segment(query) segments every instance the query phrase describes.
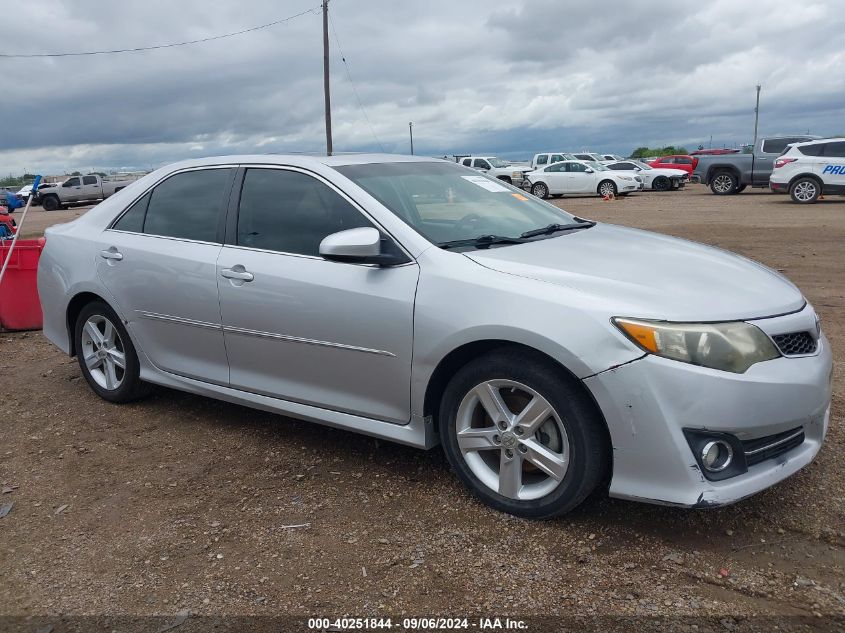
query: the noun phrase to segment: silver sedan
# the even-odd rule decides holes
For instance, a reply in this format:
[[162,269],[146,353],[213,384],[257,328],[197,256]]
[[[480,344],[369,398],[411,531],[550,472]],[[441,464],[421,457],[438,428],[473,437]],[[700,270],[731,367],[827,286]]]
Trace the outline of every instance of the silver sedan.
[[440,443],[459,478],[486,504],[517,515],[539,519],[568,512],[603,485],[615,497],[692,507],[731,503],[781,481],[809,463],[820,449],[830,422],[831,352],[814,311],[796,287],[778,273],[734,254],[670,237],[588,221],[467,168],[439,160],[403,156],[359,155],[330,157],[246,156],[198,160],[167,166],[139,180],[73,222],[49,229],[38,275],[46,336],[66,353],[77,356],[82,374],[96,394],[116,404],[136,399],[157,384],[428,449]]

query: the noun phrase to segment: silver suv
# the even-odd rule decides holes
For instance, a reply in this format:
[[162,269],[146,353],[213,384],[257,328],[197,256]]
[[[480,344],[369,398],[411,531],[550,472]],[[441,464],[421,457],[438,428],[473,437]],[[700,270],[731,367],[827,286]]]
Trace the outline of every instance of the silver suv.
[[197,160],[165,167],[128,186],[74,222],[50,228],[37,274],[46,336],[68,354],[76,355],[87,384],[103,398],[117,404],[136,399],[153,383],[429,449],[440,443],[456,473],[476,495],[493,507],[525,517],[543,518],[569,511],[604,484],[612,496],[686,506],[710,506],[736,501],[786,478],[810,462],[821,447],[830,414],[831,352],[812,307],[788,280],[768,268],[727,252],[669,237],[587,221],[468,168],[440,160],[398,156],[362,155],[329,157],[247,156]]

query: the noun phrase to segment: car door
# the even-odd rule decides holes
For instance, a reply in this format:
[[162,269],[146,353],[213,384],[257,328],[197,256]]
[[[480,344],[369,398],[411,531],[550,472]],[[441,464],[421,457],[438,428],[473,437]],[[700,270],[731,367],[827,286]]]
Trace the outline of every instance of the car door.
[[567,162],[567,168],[570,191],[576,193],[594,192],[596,188],[596,184],[595,173],[591,173],[587,171],[587,166],[579,162]]
[[476,158],[473,162],[473,167],[478,170],[485,172],[490,170],[491,166],[488,161],[484,159],[480,159]]
[[324,237],[341,230],[375,225],[350,199],[328,182],[312,174],[293,168],[251,167],[241,171],[240,197],[232,211],[226,238],[217,266],[220,303],[232,387],[314,406],[405,424],[410,418],[410,384],[414,301],[419,271],[415,262],[389,268],[328,261],[319,256],[319,245]]
[[554,195],[569,193],[569,183],[567,179],[566,167],[566,163],[561,162],[550,165],[543,169],[542,181],[546,183],[550,194],[556,194]]
[[824,185],[824,190],[831,193],[845,193],[845,141],[825,142],[822,154],[820,168],[819,172],[822,178]]
[[62,202],[73,202],[81,200],[82,191],[81,178],[79,177],[73,177],[64,182],[61,187],[60,197]]
[[229,374],[220,316],[216,264],[222,245],[225,208],[236,170],[231,166],[183,171],[170,176],[140,198],[103,233],[97,268],[99,276],[125,319],[142,352],[160,369],[178,375],[224,385],[228,384]]
[[100,181],[97,176],[89,175],[82,177],[82,184],[80,194],[80,200],[95,200],[100,198],[102,193],[102,189],[100,185]]

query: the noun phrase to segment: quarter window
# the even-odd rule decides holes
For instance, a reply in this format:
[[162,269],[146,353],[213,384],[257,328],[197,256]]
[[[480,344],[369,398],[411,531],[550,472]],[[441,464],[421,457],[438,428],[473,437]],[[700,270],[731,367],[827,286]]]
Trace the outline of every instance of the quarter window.
[[326,236],[347,229],[374,226],[344,198],[322,182],[310,176],[299,172],[274,169],[250,169],[246,173],[241,193],[237,229],[237,245],[302,255],[319,256],[319,245]]
[[218,227],[225,200],[225,194],[229,187],[234,169],[207,169],[179,173],[167,179],[153,190],[148,206],[142,232],[148,234],[210,242],[218,242]]
[[807,156],[813,156],[817,157],[825,154],[825,146],[828,145],[824,143],[815,144],[801,147],[800,146],[797,148],[800,153]]
[[144,220],[151,195],[151,192],[149,192],[133,204],[118,220],[112,227],[116,230],[126,231],[139,233],[143,232],[143,228]]

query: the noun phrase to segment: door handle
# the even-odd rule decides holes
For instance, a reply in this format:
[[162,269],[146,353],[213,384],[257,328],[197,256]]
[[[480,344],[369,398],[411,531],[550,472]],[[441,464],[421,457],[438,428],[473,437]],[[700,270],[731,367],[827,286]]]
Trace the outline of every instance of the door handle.
[[254,275],[243,268],[243,266],[238,265],[230,269],[221,269],[221,276],[228,279],[246,282],[250,282],[254,280]]
[[119,261],[123,259],[123,255],[112,247],[111,249],[101,251],[100,255],[103,259],[110,260],[114,260]]

